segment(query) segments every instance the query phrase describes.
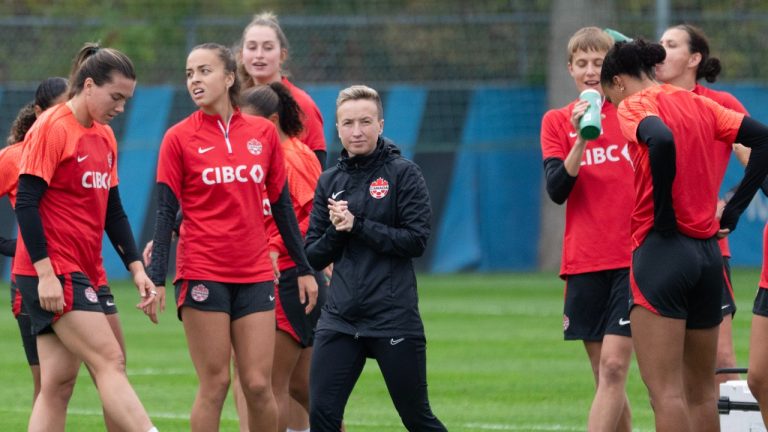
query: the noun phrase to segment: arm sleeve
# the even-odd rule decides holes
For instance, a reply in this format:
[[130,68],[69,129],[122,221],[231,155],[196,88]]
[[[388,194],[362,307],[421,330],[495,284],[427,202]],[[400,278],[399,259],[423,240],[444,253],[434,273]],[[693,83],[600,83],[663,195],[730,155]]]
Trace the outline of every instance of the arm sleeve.
[[317,149],[319,150],[314,150],[314,154],[315,154],[320,164],[321,170],[321,171],[325,170],[326,167],[327,153],[325,150],[321,150]]
[[126,268],[134,261],[140,261],[141,257],[138,252],[128,219],[121,202],[118,186],[110,188],[108,199],[107,210],[105,225],[105,230],[116,252],[117,252]]
[[303,246],[302,236],[299,227],[294,211],[288,188],[288,184],[286,183],[278,200],[270,203],[274,219],[289,255],[293,261],[297,266],[298,273],[300,276],[312,274],[312,269],[307,259]]
[[35,263],[47,257],[48,257],[47,246],[41,217],[39,211],[39,204],[47,188],[47,183],[42,178],[31,175],[24,174],[19,177],[19,181],[15,211],[20,231],[32,262]]
[[180,235],[180,230],[183,220],[183,214],[181,210],[179,210],[176,214],[175,218],[174,223],[173,231],[177,236]]
[[676,155],[674,138],[671,131],[658,116],[649,116],[641,120],[637,129],[637,136],[638,142],[647,144],[649,151],[649,161],[653,187],[654,217],[654,227],[658,232],[667,233],[676,231],[676,218],[672,200],[672,187],[676,172]]
[[157,193],[158,201],[158,205],[153,242],[152,260],[150,265],[149,272],[150,277],[154,284],[162,287],[166,284],[171,238],[176,216],[179,211],[179,202],[169,186],[164,183],[158,183]]
[[315,270],[321,270],[340,258],[342,254],[349,237],[349,232],[338,232],[330,221],[329,212],[327,206],[327,195],[319,182],[315,194],[311,212],[309,226],[305,242],[305,248],[309,262]]
[[392,226],[360,217],[355,217],[352,234],[363,240],[370,248],[379,253],[410,258],[422,256],[431,232],[430,220],[431,216],[431,206],[426,184],[420,171],[415,165],[409,165],[397,182],[397,226]]
[[544,162],[544,167],[547,193],[552,201],[558,204],[563,204],[567,199],[575,184],[577,177],[569,175],[565,168],[564,162],[561,158],[547,158]]
[[749,204],[757,190],[766,179],[768,172],[768,127],[761,123],[749,117],[744,117],[737,134],[736,141],[752,149],[742,180],[733,196],[724,209],[720,224],[721,228],[735,230],[739,217]]
[[0,236],[0,254],[5,255],[3,256],[13,257],[15,254],[17,239],[7,239]]

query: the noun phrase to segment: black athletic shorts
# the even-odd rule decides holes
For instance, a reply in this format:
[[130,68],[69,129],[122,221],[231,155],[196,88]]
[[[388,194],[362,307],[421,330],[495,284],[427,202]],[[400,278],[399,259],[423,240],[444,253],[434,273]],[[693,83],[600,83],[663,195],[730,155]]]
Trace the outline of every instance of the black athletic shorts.
[[39,359],[37,351],[36,338],[32,333],[31,328],[31,321],[28,313],[25,308],[21,299],[21,295],[15,282],[12,279],[10,287],[11,302],[13,313],[16,319],[27,361],[30,366],[39,365]]
[[686,328],[701,329],[717,326],[722,320],[723,314],[721,310],[724,285],[722,256],[716,238],[696,239],[677,233],[663,236],[651,229],[642,245],[633,252],[630,280],[632,291],[630,307],[641,306],[654,313],[666,317],[686,320]]
[[98,288],[97,294],[98,298],[103,310],[106,315],[110,315],[118,313],[118,311],[114,301],[114,297],[111,292],[110,287],[106,285],[103,285]]
[[753,314],[768,317],[768,288],[759,287],[757,291],[754,303],[753,310]]
[[212,281],[190,280],[179,280],[175,286],[178,319],[182,321],[182,307],[190,307],[203,311],[228,313],[233,321],[249,314],[266,311],[273,310],[275,305],[274,283],[272,281],[253,283],[223,283]]
[[318,285],[318,295],[316,304],[310,314],[305,314],[305,305],[300,303],[298,284],[298,272],[296,266],[282,271],[276,291],[277,295],[275,308],[277,328],[291,336],[298,344],[305,348],[313,345],[315,327],[319,318],[321,309],[325,301],[327,282],[321,271],[314,274]]
[[52,326],[62,315],[74,310],[98,312],[103,312],[97,293],[84,273],[76,272],[57,276],[63,286],[64,304],[64,312],[59,315],[41,308],[38,295],[38,277],[15,275],[17,285],[22,295],[22,301],[31,319],[31,329],[33,336],[53,332]]
[[730,314],[733,319],[737,310],[732,284],[730,262],[730,258],[723,256],[723,273],[724,283],[721,304],[721,308],[722,316],[724,317]]
[[568,340],[601,341],[606,334],[625,336],[631,336],[628,304],[629,288],[628,277],[629,269],[617,269],[571,275],[566,277],[564,314],[563,318],[564,338]]

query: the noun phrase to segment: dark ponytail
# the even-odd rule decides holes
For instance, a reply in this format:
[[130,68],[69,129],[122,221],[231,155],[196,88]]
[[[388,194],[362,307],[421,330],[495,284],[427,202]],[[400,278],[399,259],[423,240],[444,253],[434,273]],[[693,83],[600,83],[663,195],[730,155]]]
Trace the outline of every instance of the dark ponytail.
[[34,100],[21,108],[12,124],[11,129],[6,141],[7,145],[13,144],[23,140],[27,132],[37,118],[35,108],[36,105],[43,111],[49,108],[56,99],[66,92],[67,88],[67,79],[60,77],[52,77],[46,79],[40,83],[36,90]]
[[274,82],[267,85],[263,85],[250,88],[243,93],[242,98],[243,105],[253,109],[259,116],[268,117],[273,114],[277,113],[281,130],[287,135],[291,137],[297,137],[303,130],[303,113],[297,102],[292,96],[287,88],[281,82]]
[[641,38],[637,38],[629,42],[617,42],[607,53],[603,62],[601,73],[601,84],[610,85],[613,77],[621,74],[625,74],[640,79],[644,76],[651,78],[655,77],[654,69],[657,64],[663,62],[666,56],[666,51],[659,43],[653,43]]
[[717,77],[721,71],[721,64],[719,59],[715,57],[710,57],[710,51],[707,37],[701,29],[695,26],[688,24],[683,24],[673,27],[685,32],[688,36],[688,44],[689,52],[694,53],[699,53],[702,57],[696,71],[696,80],[703,78],[708,82],[712,83],[716,81]]
[[71,98],[82,91],[86,79],[91,78],[97,86],[101,86],[112,81],[112,72],[118,72],[128,79],[135,80],[136,78],[135,70],[132,62],[126,55],[116,49],[100,47],[98,43],[87,42],[81,49],[73,61],[69,81],[71,86],[69,96]]

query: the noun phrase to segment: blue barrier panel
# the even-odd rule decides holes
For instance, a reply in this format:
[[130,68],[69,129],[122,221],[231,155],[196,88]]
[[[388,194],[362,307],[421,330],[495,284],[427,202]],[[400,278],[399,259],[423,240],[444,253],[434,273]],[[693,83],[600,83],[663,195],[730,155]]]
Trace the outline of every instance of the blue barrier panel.
[[542,88],[508,87],[481,87],[476,89],[470,101],[465,125],[444,213],[438,219],[436,251],[432,263],[432,271],[439,272],[473,270],[488,271],[533,269],[536,265],[539,228],[539,214],[541,167],[538,146],[538,127],[545,104],[545,94]]
[[307,92],[314,101],[320,111],[323,118],[323,126],[328,154],[332,152],[339,152],[341,148],[338,142],[335,125],[335,105],[338,94],[342,87],[337,85],[309,85],[301,88]]
[[[118,138],[119,157],[118,162],[119,187],[123,204],[137,241],[142,230],[156,175],[157,153],[164,134],[168,126],[168,120],[173,98],[173,86],[152,86],[137,88],[128,108],[124,136]],[[124,267],[106,236],[103,245],[104,264],[109,277],[120,277],[126,273]],[[139,244],[139,250],[144,246]]]
[[[736,230],[729,237],[729,243],[732,257],[730,262],[735,266],[758,266],[762,265],[763,243],[762,238],[763,229],[768,219],[768,198],[759,190],[755,197],[740,219]],[[748,84],[732,84],[730,85],[719,85],[715,88],[732,93],[745,107],[753,118],[764,123],[768,123],[768,106],[764,103],[768,98],[768,87]],[[744,167],[732,156],[721,189],[721,196],[737,185],[743,176]]]
[[384,109],[384,116],[385,122],[384,135],[393,140],[401,150],[404,157],[413,160],[415,148],[427,100],[427,91],[424,87],[411,85],[396,85],[389,88]]

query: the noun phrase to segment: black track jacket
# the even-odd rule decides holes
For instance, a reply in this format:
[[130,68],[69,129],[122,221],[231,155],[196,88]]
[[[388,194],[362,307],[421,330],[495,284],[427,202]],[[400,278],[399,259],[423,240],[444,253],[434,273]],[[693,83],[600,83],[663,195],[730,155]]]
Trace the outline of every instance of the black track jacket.
[[[344,150],[338,163],[321,175],[316,190],[306,242],[306,251],[310,263],[317,271],[333,263],[333,275],[317,330],[330,330],[361,337],[424,337],[424,331],[418,308],[416,280],[411,258],[423,255],[430,232],[431,205],[426,184],[418,165],[400,156],[400,150],[388,139],[379,138],[376,149],[368,156],[350,158]],[[337,232],[329,219],[328,198],[348,201],[348,209],[355,217],[352,232]]]

